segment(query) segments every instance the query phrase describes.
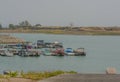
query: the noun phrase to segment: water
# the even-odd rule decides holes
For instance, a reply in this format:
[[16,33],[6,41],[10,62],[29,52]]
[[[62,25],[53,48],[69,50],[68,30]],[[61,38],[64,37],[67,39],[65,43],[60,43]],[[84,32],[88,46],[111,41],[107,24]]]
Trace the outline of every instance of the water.
[[75,48],[84,47],[86,52],[86,56],[85,57],[79,56],[66,56],[62,57],[50,56],[30,57],[21,57],[17,56],[11,57],[1,57],[0,55],[0,73],[2,73],[4,69],[5,70],[15,70],[20,71],[22,70],[26,72],[29,71],[48,71],[59,70],[72,71],[70,70],[76,71],[80,73],[105,73],[106,68],[111,67],[115,67],[117,71],[117,73],[120,73],[120,36],[85,36],[67,35],[61,35],[43,34],[24,34],[14,33],[10,35],[25,39],[27,41],[35,42],[38,40],[44,40],[47,42],[49,42],[58,41],[63,43],[65,48],[70,47]]

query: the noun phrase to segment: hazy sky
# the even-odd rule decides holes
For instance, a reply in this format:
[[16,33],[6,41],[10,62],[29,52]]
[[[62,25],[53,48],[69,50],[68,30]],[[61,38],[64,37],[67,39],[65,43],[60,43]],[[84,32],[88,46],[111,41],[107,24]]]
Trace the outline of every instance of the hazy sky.
[[120,26],[120,0],[0,0],[0,23],[4,26],[9,26],[7,25],[11,23],[13,24],[17,24],[22,21],[27,20],[33,25],[39,23],[45,26],[66,26],[72,23],[76,26]]

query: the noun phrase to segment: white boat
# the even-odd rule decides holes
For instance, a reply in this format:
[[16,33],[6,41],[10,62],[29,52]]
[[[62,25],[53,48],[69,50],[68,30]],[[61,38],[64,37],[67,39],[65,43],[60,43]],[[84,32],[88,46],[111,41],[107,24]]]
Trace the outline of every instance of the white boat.
[[6,56],[11,57],[15,55],[13,53],[8,50],[10,49],[0,49],[0,55],[2,56]]
[[27,49],[22,49],[22,50],[18,52],[19,57],[20,56],[27,57],[32,56],[36,57],[41,55],[41,52],[37,50],[33,49],[25,50]]

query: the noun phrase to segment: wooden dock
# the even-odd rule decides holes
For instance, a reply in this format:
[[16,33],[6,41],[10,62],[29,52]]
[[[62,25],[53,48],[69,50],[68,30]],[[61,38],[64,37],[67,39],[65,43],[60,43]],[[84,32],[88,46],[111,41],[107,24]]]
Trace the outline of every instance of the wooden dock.
[[0,35],[0,44],[10,44],[21,43],[25,43],[25,40],[18,38],[8,35]]
[[116,74],[116,69],[112,67],[108,68],[107,67],[106,74]]

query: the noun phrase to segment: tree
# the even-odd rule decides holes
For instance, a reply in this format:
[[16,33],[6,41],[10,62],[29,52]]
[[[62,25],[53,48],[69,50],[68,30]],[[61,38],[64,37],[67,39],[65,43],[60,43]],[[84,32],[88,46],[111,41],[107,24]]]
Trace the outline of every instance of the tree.
[[24,21],[25,25],[26,26],[31,26],[31,24],[26,20]]
[[24,27],[28,27],[32,25],[26,20],[21,22],[20,21],[19,26]]
[[35,27],[41,27],[43,25],[39,24],[36,24]]
[[73,21],[72,23],[71,21],[69,30],[73,30],[72,29],[74,25]]
[[2,28],[2,24],[0,24],[0,30]]
[[9,28],[14,29],[15,28],[14,24],[9,24]]
[[70,24],[71,29],[74,25],[74,23],[72,21]]

